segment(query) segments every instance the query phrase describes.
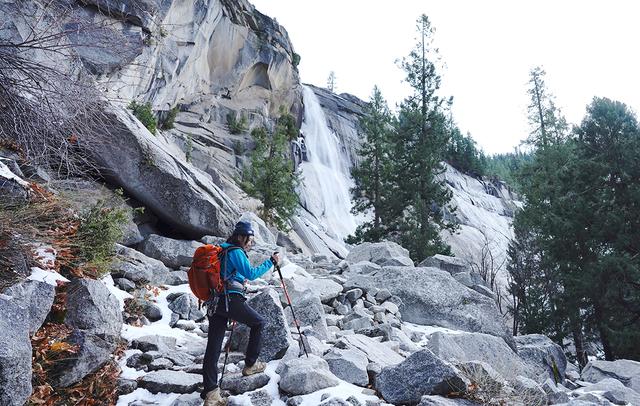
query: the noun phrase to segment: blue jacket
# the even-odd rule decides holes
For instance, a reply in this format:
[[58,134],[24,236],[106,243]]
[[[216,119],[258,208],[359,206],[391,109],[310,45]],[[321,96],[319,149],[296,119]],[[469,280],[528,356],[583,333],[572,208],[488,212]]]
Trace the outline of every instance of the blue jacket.
[[[265,260],[262,264],[256,267],[251,267],[248,257],[243,249],[236,249],[227,251],[226,258],[223,258],[221,265],[221,275],[226,280],[234,280],[244,285],[245,280],[255,280],[271,269],[274,264],[270,259]],[[243,294],[244,292],[237,290],[229,290],[228,293],[236,293]],[[233,245],[225,242],[220,247],[227,248]]]

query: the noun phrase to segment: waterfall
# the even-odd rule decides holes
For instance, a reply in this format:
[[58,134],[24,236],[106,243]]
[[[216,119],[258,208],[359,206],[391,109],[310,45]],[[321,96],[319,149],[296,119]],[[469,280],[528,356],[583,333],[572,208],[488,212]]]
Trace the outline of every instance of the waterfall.
[[329,129],[325,115],[317,97],[311,89],[305,86],[303,90],[304,106],[304,119],[301,130],[304,134],[308,160],[301,164],[302,182],[299,192],[302,205],[316,218],[326,233],[342,243],[344,238],[355,231],[357,224],[356,218],[350,212],[352,206],[351,201],[350,189],[353,185],[347,156],[341,152],[340,141],[335,133]]

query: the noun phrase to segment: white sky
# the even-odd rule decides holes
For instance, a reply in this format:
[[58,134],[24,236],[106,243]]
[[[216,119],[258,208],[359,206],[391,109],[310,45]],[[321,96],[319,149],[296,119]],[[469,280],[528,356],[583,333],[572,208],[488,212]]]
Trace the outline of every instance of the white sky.
[[397,0],[393,2],[380,0],[250,0],[259,11],[276,19],[288,32],[296,52],[301,55],[300,73],[302,82],[324,87],[330,71],[336,71],[336,91],[351,93],[367,101],[374,85],[378,85],[392,108],[409,94],[403,73],[394,61],[407,55],[415,44],[415,20],[423,13],[427,14],[436,30],[435,43],[446,66],[440,73],[443,79],[442,96],[454,96],[453,114],[462,131],[469,132],[487,153],[510,152],[528,133],[526,114],[528,73],[533,66],[540,65],[547,71],[547,84],[570,123],[579,123],[584,115],[586,106],[594,96],[607,97],[625,102],[636,112],[640,111],[640,58],[638,54],[640,37],[640,2],[633,0],[421,0]]

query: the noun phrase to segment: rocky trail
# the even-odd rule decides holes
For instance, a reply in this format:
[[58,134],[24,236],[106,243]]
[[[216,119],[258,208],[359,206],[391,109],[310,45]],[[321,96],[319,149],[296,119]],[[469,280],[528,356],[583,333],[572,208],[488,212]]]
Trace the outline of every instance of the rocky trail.
[[[229,405],[373,405],[396,404],[443,405],[503,404],[541,405],[548,404],[590,405],[639,404],[640,363],[629,361],[593,361],[580,375],[558,346],[542,335],[510,337],[492,300],[474,283],[460,284],[474,279],[454,258],[431,258],[428,266],[414,267],[404,249],[392,242],[355,246],[344,261],[322,255],[287,254],[283,271],[310,357],[304,355],[278,277],[272,273],[248,286],[250,305],[267,318],[261,359],[269,363],[266,372],[249,377],[240,375],[249,330],[240,325],[235,329],[222,389],[228,393]],[[72,324],[104,336],[120,333],[128,347],[118,362],[121,368],[118,405],[200,405],[202,364],[208,327],[204,311],[189,291],[185,272],[191,253],[200,242],[174,240],[152,234],[138,251],[121,246],[111,274],[100,281],[77,280],[74,299],[83,310]],[[100,347],[84,342],[78,361],[63,375],[80,377],[95,360],[100,359]],[[255,263],[280,247],[264,244],[249,252]],[[456,395],[476,400],[449,398]],[[260,242],[271,238],[258,236]],[[206,237],[210,243],[219,239]]]

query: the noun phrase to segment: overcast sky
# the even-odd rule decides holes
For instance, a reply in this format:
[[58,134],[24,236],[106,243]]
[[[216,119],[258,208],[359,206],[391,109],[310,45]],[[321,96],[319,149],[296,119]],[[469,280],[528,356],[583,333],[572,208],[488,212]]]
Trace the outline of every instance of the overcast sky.
[[287,29],[296,52],[301,55],[300,74],[303,82],[325,87],[329,72],[335,70],[337,91],[351,93],[367,101],[374,85],[378,85],[392,108],[410,93],[395,60],[407,55],[415,44],[415,21],[423,13],[428,15],[435,29],[435,43],[445,66],[440,72],[443,79],[442,95],[454,97],[453,116],[463,132],[469,132],[487,153],[510,152],[529,132],[526,119],[528,73],[533,66],[540,65],[547,71],[547,84],[570,123],[579,123],[584,115],[586,106],[594,96],[607,97],[625,102],[636,112],[640,111],[640,3],[635,0],[592,1],[588,0],[421,0],[399,0],[394,2],[379,0],[250,0],[259,11],[274,18]]

